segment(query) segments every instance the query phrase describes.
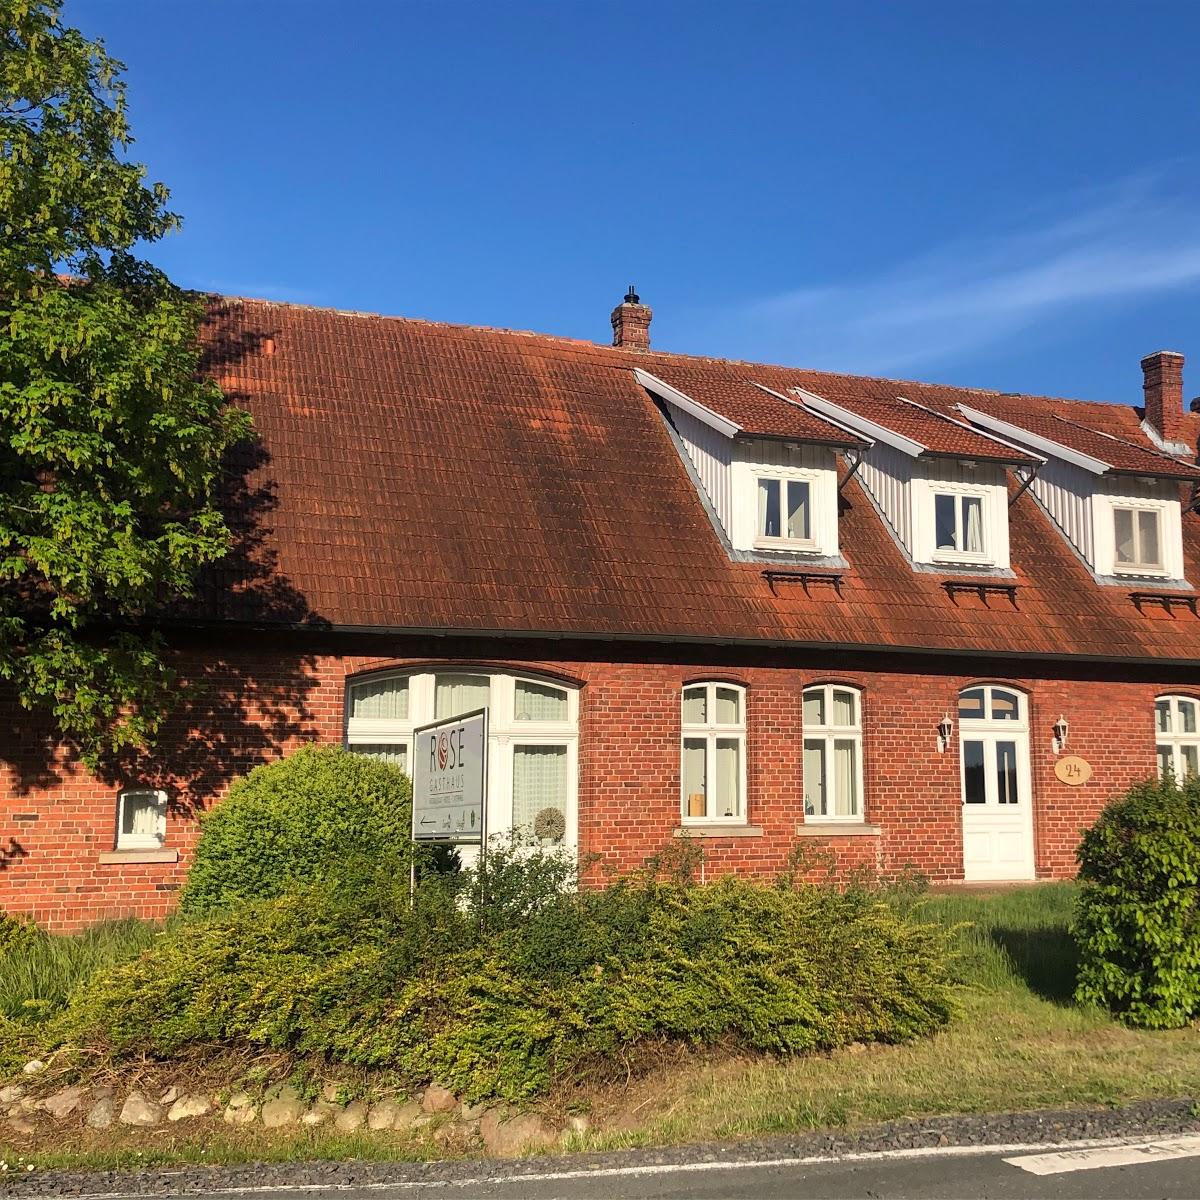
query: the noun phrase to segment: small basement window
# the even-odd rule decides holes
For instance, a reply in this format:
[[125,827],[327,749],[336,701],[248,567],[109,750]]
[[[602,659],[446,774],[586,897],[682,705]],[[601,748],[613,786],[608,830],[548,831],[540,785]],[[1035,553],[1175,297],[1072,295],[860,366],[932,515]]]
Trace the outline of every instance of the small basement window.
[[116,850],[142,849],[160,849],[165,842],[167,797],[165,791],[158,789],[128,789],[119,793],[118,802]]
[[809,481],[772,477],[758,477],[758,501],[757,542],[764,544],[792,544],[813,545],[812,492]]
[[1115,544],[1115,570],[1137,573],[1146,571],[1161,572],[1164,568],[1162,552],[1161,515],[1159,509],[1137,508],[1120,506],[1113,509]]

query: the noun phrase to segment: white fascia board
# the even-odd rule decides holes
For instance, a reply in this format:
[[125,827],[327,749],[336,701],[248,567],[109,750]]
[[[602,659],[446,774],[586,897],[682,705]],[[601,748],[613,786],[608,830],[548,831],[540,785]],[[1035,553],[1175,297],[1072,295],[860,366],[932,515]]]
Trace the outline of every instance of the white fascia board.
[[638,384],[681,409],[728,438],[732,438],[741,432],[742,427],[692,399],[652,374],[640,368],[634,368],[633,374]]
[[805,404],[819,414],[873,441],[879,441],[896,449],[910,457],[919,457],[927,448],[923,444],[865,418],[802,388],[796,387],[791,390],[802,398]]
[[957,408],[969,421],[988,431],[1003,434],[1048,455],[1070,463],[1092,474],[1103,475],[1111,469],[1111,465],[1084,453],[1072,449],[1043,436],[1032,433],[1016,425],[961,404]]
[[[874,439],[870,438],[856,430],[824,414],[816,414],[833,426],[850,435],[866,442],[868,448],[874,444]],[[802,409],[806,408],[805,404],[795,398],[787,396],[756,381],[750,381],[757,387],[767,393],[789,404]]]

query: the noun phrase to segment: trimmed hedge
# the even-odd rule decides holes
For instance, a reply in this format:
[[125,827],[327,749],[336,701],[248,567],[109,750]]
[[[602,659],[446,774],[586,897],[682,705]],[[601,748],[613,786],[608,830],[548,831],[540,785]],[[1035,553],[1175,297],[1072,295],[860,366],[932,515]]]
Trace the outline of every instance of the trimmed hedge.
[[647,1038],[789,1053],[830,1049],[856,1041],[900,1042],[930,1033],[950,1019],[954,1005],[944,930],[908,919],[865,891],[762,886],[732,878],[704,886],[650,878],[567,893],[513,886],[521,867],[516,854],[506,863],[508,896],[490,899],[482,914],[469,900],[480,893],[469,873],[463,883],[436,879],[419,888],[415,909],[397,884],[349,889],[331,883],[248,905],[167,931],[152,951],[95,979],[76,995],[58,1033],[71,1044],[107,1045],[116,1056],[170,1056],[188,1045],[263,1046],[319,1054],[334,1062],[392,1069],[412,1087],[432,1079],[474,1098],[497,1095],[514,1101],[546,1090],[554,1079]]
[[1139,785],[1109,804],[1078,847],[1080,891],[1075,930],[1082,956],[1075,998],[1107,1007],[1128,1023],[1153,1028],[1179,1027],[1200,1016],[1200,780],[1189,778],[1181,785],[1170,778]]
[[376,869],[382,861],[407,878],[411,855],[411,783],[397,767],[336,747],[306,746],[283,760],[256,768],[232,786],[227,797],[202,817],[202,832],[181,898],[181,911],[188,917],[202,916],[241,901],[275,897],[300,884],[353,874],[358,862]]

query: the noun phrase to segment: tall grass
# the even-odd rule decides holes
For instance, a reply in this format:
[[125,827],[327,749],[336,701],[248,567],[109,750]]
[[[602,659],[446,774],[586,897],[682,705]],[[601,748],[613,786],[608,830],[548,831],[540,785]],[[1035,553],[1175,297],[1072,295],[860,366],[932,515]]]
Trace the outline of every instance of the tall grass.
[[923,917],[955,928],[956,974],[962,983],[987,991],[1025,991],[1058,1003],[1069,1003],[1073,993],[1078,962],[1076,945],[1070,931],[1077,891],[1074,883],[1058,883],[986,892],[961,891],[929,894],[916,901],[913,908]]
[[45,1019],[63,1007],[70,992],[77,984],[97,970],[134,956],[150,945],[160,929],[159,925],[134,919],[102,922],[74,935],[39,935],[21,941],[0,954],[0,1015],[20,1022],[36,1022]]

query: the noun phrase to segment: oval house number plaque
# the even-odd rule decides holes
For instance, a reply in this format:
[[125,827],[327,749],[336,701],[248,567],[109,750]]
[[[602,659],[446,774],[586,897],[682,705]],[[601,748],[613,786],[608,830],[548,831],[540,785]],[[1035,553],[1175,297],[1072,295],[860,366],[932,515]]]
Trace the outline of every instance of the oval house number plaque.
[[1055,765],[1055,774],[1060,781],[1071,786],[1079,786],[1087,783],[1092,775],[1092,767],[1088,761],[1080,757],[1071,755],[1058,759]]

